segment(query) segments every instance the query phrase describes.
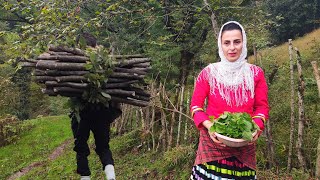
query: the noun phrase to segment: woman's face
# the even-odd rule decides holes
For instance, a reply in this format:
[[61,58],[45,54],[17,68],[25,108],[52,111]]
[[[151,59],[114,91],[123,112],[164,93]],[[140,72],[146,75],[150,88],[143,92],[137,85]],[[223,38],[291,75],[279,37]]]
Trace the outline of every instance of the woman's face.
[[223,32],[221,38],[221,45],[223,53],[226,58],[229,62],[235,62],[240,56],[242,52],[243,45],[243,41],[242,34],[240,30],[227,30]]

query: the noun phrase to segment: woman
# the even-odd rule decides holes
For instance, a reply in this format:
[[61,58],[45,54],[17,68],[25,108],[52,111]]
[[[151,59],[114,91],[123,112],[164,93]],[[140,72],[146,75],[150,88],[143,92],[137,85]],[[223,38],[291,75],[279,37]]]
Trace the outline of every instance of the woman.
[[[238,22],[231,21],[224,24],[221,28],[218,39],[219,54],[221,61],[217,63],[213,63],[204,68],[200,73],[197,79],[190,107],[194,121],[200,132],[199,143],[195,162],[192,171],[191,179],[218,179],[222,178],[229,179],[256,179],[256,152],[255,142],[264,128],[265,121],[268,117],[269,108],[267,96],[268,90],[263,71],[260,67],[247,63],[246,57],[247,55],[247,49],[246,45],[247,41],[245,32],[243,28]],[[253,120],[259,127],[261,131],[253,138],[253,142],[246,146],[238,148],[227,147],[220,142],[215,136],[213,132],[208,132],[213,123],[209,120],[209,116],[218,117],[226,111],[231,112],[244,112],[248,113],[252,116]],[[206,110],[203,109],[204,102],[207,97],[208,101]]]

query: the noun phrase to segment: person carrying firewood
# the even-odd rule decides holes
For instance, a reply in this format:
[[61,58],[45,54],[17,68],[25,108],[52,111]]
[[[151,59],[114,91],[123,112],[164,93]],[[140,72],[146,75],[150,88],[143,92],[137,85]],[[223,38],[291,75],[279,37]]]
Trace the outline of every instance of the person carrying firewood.
[[[74,138],[74,147],[73,149],[76,153],[77,173],[81,175],[81,180],[90,180],[91,173],[89,167],[88,160],[88,156],[90,153],[89,147],[87,142],[90,135],[90,130],[93,133],[95,141],[95,151],[98,155],[102,164],[103,171],[105,172],[107,180],[115,180],[115,176],[114,161],[112,157],[112,152],[110,151],[109,144],[110,136],[109,138],[110,128],[110,124],[118,117],[122,114],[121,107],[120,109],[119,103],[110,102],[106,104],[98,103],[90,103],[86,101],[79,97],[72,97],[71,100],[74,104],[78,104],[77,108],[73,108],[70,114],[71,122],[71,126]],[[88,33],[85,33],[81,35],[86,41],[87,45],[93,48],[96,46],[96,38]]]

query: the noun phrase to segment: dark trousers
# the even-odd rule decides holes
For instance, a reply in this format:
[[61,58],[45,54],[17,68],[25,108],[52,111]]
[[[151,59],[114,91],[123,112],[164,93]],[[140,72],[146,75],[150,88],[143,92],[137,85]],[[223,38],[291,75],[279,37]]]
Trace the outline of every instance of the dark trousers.
[[74,143],[75,145],[73,150],[76,152],[77,168],[77,173],[83,176],[88,176],[91,174],[88,163],[88,159],[87,157],[90,153],[90,151],[87,143],[90,134],[90,130],[92,131],[94,136],[96,148],[95,150],[99,157],[101,161],[103,169],[106,165],[110,164],[114,165],[114,161],[112,157],[112,154],[109,148],[109,140],[110,124],[119,114],[116,116],[115,115],[116,112],[110,108],[101,108],[97,109],[91,108],[86,108],[80,112],[80,123],[73,115],[72,118],[71,125],[73,133],[75,139]]

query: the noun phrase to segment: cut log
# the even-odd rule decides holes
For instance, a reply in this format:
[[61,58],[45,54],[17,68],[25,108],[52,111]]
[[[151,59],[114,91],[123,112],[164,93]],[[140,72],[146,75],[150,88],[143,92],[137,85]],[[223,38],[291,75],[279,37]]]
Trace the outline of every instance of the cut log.
[[130,79],[134,79],[138,80],[143,79],[144,75],[134,75],[127,73],[113,72],[115,73],[113,73],[108,77],[115,78],[123,78]]
[[151,63],[150,65],[150,62],[145,62],[143,63],[138,63],[133,65],[133,67],[144,68],[150,67]]
[[73,75],[69,76],[61,76],[55,77],[56,81],[59,82],[88,82],[87,78],[86,78],[83,76],[76,76]]
[[147,97],[150,97],[151,95],[147,93],[142,89],[135,87],[132,87],[128,88],[132,91],[135,91],[136,94]]
[[130,69],[135,70],[147,72],[153,68],[150,67],[142,68],[134,67]]
[[118,78],[111,78],[109,77],[106,81],[105,83],[118,83],[131,81],[132,79]]
[[39,59],[44,58],[44,59],[51,56],[50,55],[50,54],[46,52],[45,52],[41,54],[36,58]]
[[61,96],[68,97],[81,97],[82,95],[82,93],[68,92],[58,92],[57,94]]
[[35,76],[35,81],[38,82],[52,81],[56,81],[56,78],[52,76]]
[[75,54],[67,52],[62,52],[48,51],[47,53],[51,54],[49,55],[54,55],[58,56],[61,55],[68,56],[72,56]]
[[117,67],[113,69],[115,70],[113,71],[118,72],[127,73],[131,74],[146,75],[147,73],[147,72],[134,69],[130,69]]
[[132,84],[140,81],[136,80],[133,80],[131,81],[119,83],[108,83],[103,87],[108,89],[109,88],[119,88],[128,87]]
[[104,92],[111,95],[126,96],[135,96],[135,91],[131,91],[119,89],[106,89],[102,91],[104,91]]
[[152,60],[149,58],[134,58],[132,59],[126,60],[115,62],[114,63],[115,66],[121,67],[128,66],[141,63],[149,62]]
[[55,81],[46,81],[45,84],[48,88],[48,86],[53,87],[69,87],[79,89],[85,89],[89,86],[88,85],[87,83],[79,83],[69,82],[65,82],[59,83]]
[[33,73],[32,71],[32,75],[35,76],[45,76],[48,74],[44,73],[47,71],[43,70],[40,70],[36,69]]
[[145,107],[149,105],[149,102],[143,101],[138,100],[134,99],[131,98],[131,99],[120,97],[115,96],[111,96],[111,100],[116,102],[128,104],[141,107]]
[[[71,48],[64,46],[49,46],[49,51],[38,56],[37,60],[31,60],[33,62],[23,61],[27,63],[34,63],[33,66],[36,70],[33,75],[34,75],[37,81],[45,84],[46,88],[42,90],[44,93],[52,96],[81,97],[82,95],[90,85],[87,76],[90,72],[86,70],[86,62],[90,61],[89,57],[85,55],[85,51],[75,48]],[[109,76],[104,85],[98,88],[104,92],[111,95],[113,101],[144,107],[149,105],[150,95],[139,88],[132,86],[138,82],[140,86],[148,70],[150,70],[151,59],[143,57],[144,56],[138,54],[136,55],[111,55],[113,67],[113,73]],[[97,74],[102,74],[109,69],[100,70],[93,72]]]
[[136,95],[132,97],[128,97],[128,98],[132,98],[143,101],[150,101],[150,97],[140,96],[142,95],[134,94]]
[[21,67],[36,67],[36,63],[26,62],[22,62],[20,63]]
[[70,62],[85,63],[87,61],[89,61],[89,58],[84,56],[78,56],[74,55],[72,56],[68,55],[70,56],[62,55],[52,55],[48,56],[40,56],[36,59],[41,60],[57,60],[61,62]]
[[67,87],[54,87],[53,90],[55,92],[59,92],[57,93],[63,92],[72,93],[79,94],[84,92],[84,90],[80,89],[73,88]]
[[44,70],[48,69],[53,70],[67,70],[76,71],[76,70],[83,71],[87,69],[84,67],[86,63],[71,63],[59,62],[59,63],[55,61],[45,60],[39,60],[37,64],[36,63],[36,68],[40,69],[44,69]]
[[110,55],[109,57],[118,59],[122,59],[135,58],[143,58],[143,56],[139,54],[134,54],[136,55]]
[[77,75],[79,76],[84,75],[89,73],[89,71],[66,71],[50,70],[40,70],[36,69],[34,73],[34,75],[40,75],[57,76],[62,76]]
[[53,91],[53,89],[44,88],[40,90],[43,91],[41,92],[50,96],[57,96],[58,94]]
[[66,52],[71,53],[76,55],[80,55],[84,56],[86,54],[83,51],[77,48],[71,48],[63,46],[49,46],[49,50],[51,51],[60,52]]

